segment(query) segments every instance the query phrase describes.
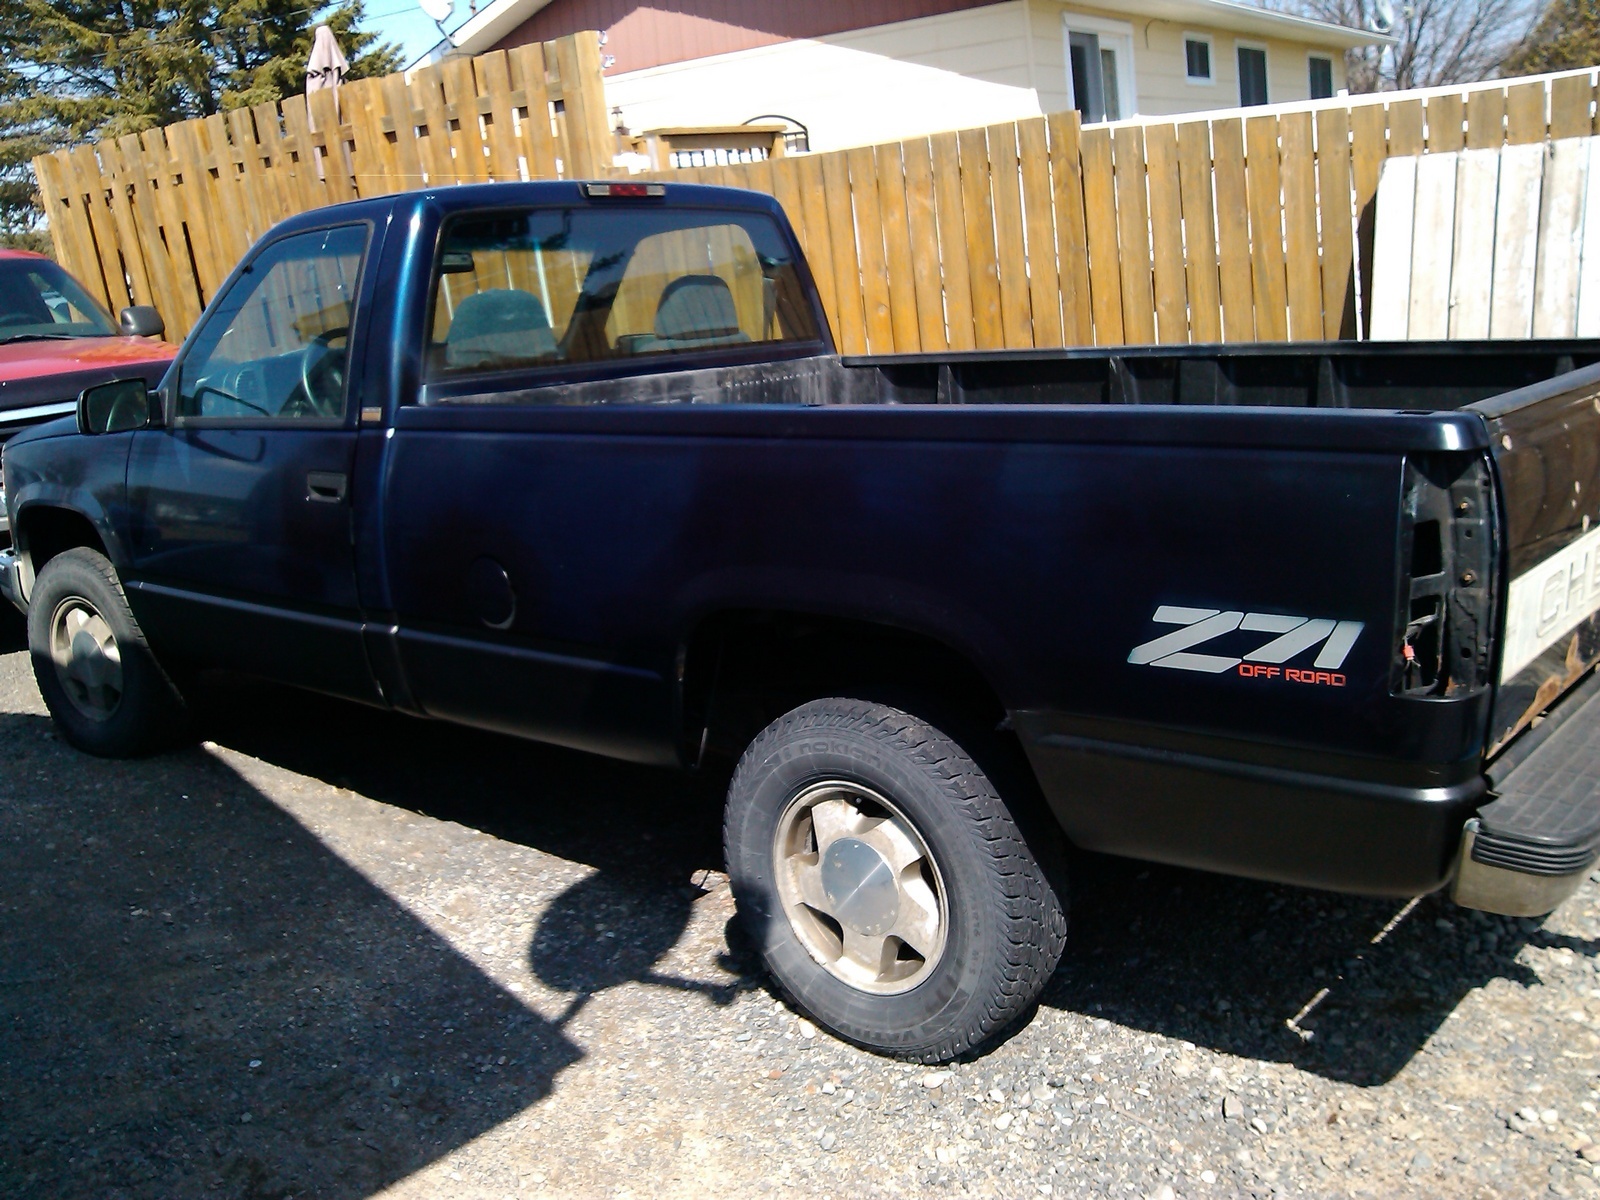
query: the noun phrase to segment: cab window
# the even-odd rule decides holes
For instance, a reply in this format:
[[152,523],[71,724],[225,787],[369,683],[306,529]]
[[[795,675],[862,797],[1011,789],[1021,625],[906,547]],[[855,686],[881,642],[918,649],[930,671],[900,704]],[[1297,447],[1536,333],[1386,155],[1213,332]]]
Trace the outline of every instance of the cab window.
[[684,209],[549,208],[459,217],[445,226],[438,254],[427,368],[429,378],[736,349],[760,344],[815,342],[820,335],[788,245],[775,222],[766,214]]

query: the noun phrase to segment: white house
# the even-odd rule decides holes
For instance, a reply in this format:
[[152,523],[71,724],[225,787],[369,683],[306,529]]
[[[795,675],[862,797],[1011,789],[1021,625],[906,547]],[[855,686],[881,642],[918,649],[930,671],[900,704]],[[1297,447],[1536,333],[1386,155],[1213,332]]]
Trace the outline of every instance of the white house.
[[1380,35],[1225,0],[1120,0],[1115,10],[1049,0],[976,3],[960,0],[642,0],[489,0],[430,57],[447,52],[476,54],[587,29],[604,31],[608,101],[633,132],[669,127],[722,126],[781,119],[805,133],[811,150],[829,150],[1077,108],[1088,121],[1172,114],[1333,96],[1345,87],[1344,50],[1387,41]]

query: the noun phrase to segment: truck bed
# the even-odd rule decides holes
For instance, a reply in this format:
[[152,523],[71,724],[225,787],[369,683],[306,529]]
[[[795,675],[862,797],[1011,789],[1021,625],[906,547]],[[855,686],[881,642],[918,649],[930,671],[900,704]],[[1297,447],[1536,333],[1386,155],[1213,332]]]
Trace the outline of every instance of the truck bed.
[[531,387],[512,385],[487,392],[483,379],[424,389],[423,404],[561,405],[668,403],[820,406],[846,404],[964,405],[1092,405],[1221,406],[1447,412],[1600,362],[1600,341],[1585,339],[1524,341],[1191,345],[968,352],[896,356],[812,357]]

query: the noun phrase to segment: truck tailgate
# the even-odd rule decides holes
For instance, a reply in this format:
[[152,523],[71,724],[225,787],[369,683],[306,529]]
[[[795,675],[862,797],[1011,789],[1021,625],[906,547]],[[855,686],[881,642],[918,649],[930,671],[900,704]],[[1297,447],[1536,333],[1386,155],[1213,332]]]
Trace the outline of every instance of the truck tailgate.
[[1469,406],[1488,424],[1499,483],[1506,569],[1505,614],[1496,692],[1487,743],[1491,757],[1574,685],[1600,660],[1600,366],[1590,366]]

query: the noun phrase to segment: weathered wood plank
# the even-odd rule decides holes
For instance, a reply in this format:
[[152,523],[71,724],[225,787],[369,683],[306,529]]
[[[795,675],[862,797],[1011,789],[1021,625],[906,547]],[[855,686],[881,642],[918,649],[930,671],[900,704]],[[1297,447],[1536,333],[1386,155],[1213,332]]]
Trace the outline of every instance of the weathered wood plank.
[[1594,99],[1594,81],[1588,73],[1579,75],[1566,75],[1550,80],[1550,102],[1549,135],[1552,140],[1587,136],[1593,132],[1592,103]]
[[1576,335],[1580,260],[1576,253],[1583,231],[1584,199],[1588,162],[1587,139],[1567,138],[1549,142],[1544,167],[1539,214],[1537,262],[1534,287],[1533,332],[1534,337],[1571,337]]
[[1316,148],[1322,284],[1323,338],[1354,338],[1357,331],[1355,309],[1353,190],[1349,113],[1343,108],[1320,109],[1316,116]]
[[1448,336],[1458,159],[1454,152],[1422,155],[1416,162],[1415,199],[1412,224],[1411,278],[1406,335],[1412,339],[1440,340]]
[[489,178],[499,181],[515,181],[522,178],[519,166],[511,92],[510,71],[505,51],[497,50],[473,59],[476,89],[479,96],[488,99],[490,109],[486,123],[487,142],[489,149],[487,171]]
[[1393,156],[1405,156],[1421,154],[1424,150],[1424,108],[1422,99],[1396,100],[1388,105],[1388,155]]
[[940,270],[940,251],[931,148],[926,138],[916,138],[903,144],[908,235],[915,290],[919,348],[926,353],[948,348]]
[[1119,240],[1111,132],[1103,126],[1083,131],[1081,140],[1084,177],[1084,203],[1095,344],[1112,345],[1125,343],[1124,333]]
[[129,194],[128,174],[123,164],[120,148],[114,139],[103,139],[96,147],[106,179],[111,210],[117,231],[117,249],[131,288],[133,303],[159,306],[167,301],[165,295],[157,295],[151,284],[138,234],[137,223]]
[[1285,113],[1279,121],[1289,336],[1297,340],[1320,340],[1323,335],[1323,301],[1318,236],[1318,209],[1312,115],[1308,112]]
[[1537,256],[1538,219],[1545,152],[1543,143],[1508,144],[1501,153],[1496,220],[1495,254],[1489,335],[1494,338],[1525,338],[1531,335]]
[[1282,194],[1278,137],[1278,117],[1260,116],[1246,119],[1247,160],[1253,293],[1257,339],[1264,341],[1283,341],[1289,336],[1284,247]]
[[1092,345],[1095,338],[1088,263],[1083,182],[1083,164],[1080,154],[1081,125],[1076,111],[1051,115],[1045,122],[1050,145],[1052,201],[1055,225],[1058,276],[1061,290],[1063,339],[1067,345]]
[[87,220],[98,267],[84,282],[88,285],[98,279],[104,282],[103,301],[111,312],[115,313],[132,302],[127,283],[116,249],[116,227],[106,200],[106,189],[100,164],[91,145],[74,147],[67,155],[67,178],[72,181],[74,195],[82,199],[79,218]]
[[1241,119],[1231,118],[1212,122],[1212,151],[1215,179],[1216,209],[1219,261],[1219,283],[1223,336],[1227,341],[1249,341],[1255,338],[1255,319],[1250,248],[1248,185],[1244,152],[1244,128]]
[[956,135],[960,153],[961,186],[967,245],[967,259],[971,278],[972,306],[976,347],[982,349],[1004,347],[1004,329],[1000,307],[999,274],[986,131],[982,128],[962,131]]
[[1541,80],[1512,84],[1506,88],[1506,139],[1508,144],[1516,145],[1543,142],[1546,138],[1546,84]]
[[1456,339],[1483,339],[1489,336],[1494,267],[1494,245],[1500,153],[1499,147],[1463,150],[1457,161],[1455,230],[1451,272],[1449,337]]
[[186,307],[178,290],[178,282],[160,232],[160,222],[139,136],[135,134],[126,134],[116,140],[137,224],[139,242],[153,294],[161,298],[157,303],[167,324],[169,339],[176,340],[186,332],[191,322],[185,317]]
[[972,274],[968,257],[963,191],[957,138],[955,133],[939,133],[930,138],[937,210],[937,218],[949,346],[953,350],[971,350],[977,345],[973,308]]
[[514,84],[526,97],[526,112],[519,124],[519,139],[522,143],[528,172],[531,178],[557,178],[558,164],[550,101],[546,78],[545,51],[542,43],[531,43],[509,51],[509,63]]
[[1415,156],[1389,158],[1383,165],[1377,193],[1372,306],[1368,337],[1374,340],[1391,341],[1404,340],[1408,337],[1409,323],[1417,160]]
[[1190,322],[1187,290],[1178,142],[1176,128],[1171,124],[1148,125],[1144,132],[1148,188],[1156,336],[1160,343],[1187,343],[1190,339]]
[[991,195],[995,218],[995,233],[1004,347],[1012,349],[1030,348],[1034,346],[1020,183],[1020,168],[1016,125],[1008,122],[989,127],[987,134],[989,154]]
[[820,301],[834,329],[835,341],[839,339],[839,309],[834,274],[832,239],[827,206],[827,187],[820,156],[808,155],[797,160],[802,204],[805,220],[805,236],[804,247],[809,265],[818,289]]
[[1600,137],[1592,137],[1586,140],[1587,163],[1581,250],[1577,328],[1577,337],[1600,337]]
[[1485,88],[1472,90],[1467,97],[1467,123],[1466,146],[1470,149],[1498,149],[1505,141],[1505,115],[1506,99],[1504,88]]
[[826,188],[826,201],[838,310],[838,330],[842,353],[861,354],[867,351],[861,272],[856,243],[857,230],[853,213],[848,161],[844,151],[820,156]]
[[869,354],[893,353],[894,341],[884,237],[884,222],[879,197],[876,159],[871,147],[860,147],[845,152],[856,225],[855,239],[858,252],[866,344]]
[[1386,156],[1386,114],[1379,105],[1370,104],[1351,108],[1352,163],[1351,167],[1357,235],[1356,255],[1360,308],[1359,331],[1370,338],[1373,287],[1372,278],[1376,196],[1381,168]]
[[1187,121],[1176,126],[1184,241],[1185,266],[1191,342],[1212,343],[1222,339],[1216,227],[1213,199],[1213,176],[1209,121]]
[[1061,291],[1057,266],[1048,141],[1044,117],[1020,121],[1017,127],[1026,238],[1026,261],[1033,340],[1035,346],[1062,346]]
[[1124,338],[1130,344],[1150,344],[1155,342],[1155,305],[1153,285],[1146,168],[1143,130],[1137,126],[1118,126],[1112,136],[1114,160],[1120,280],[1123,310],[1122,317]]
[[885,258],[893,350],[898,353],[916,352],[921,348],[918,317],[918,298],[908,221],[904,153],[901,143],[878,145],[873,151]]
[[1426,150],[1431,153],[1449,152],[1461,149],[1464,144],[1465,101],[1462,94],[1430,96],[1426,102]]

